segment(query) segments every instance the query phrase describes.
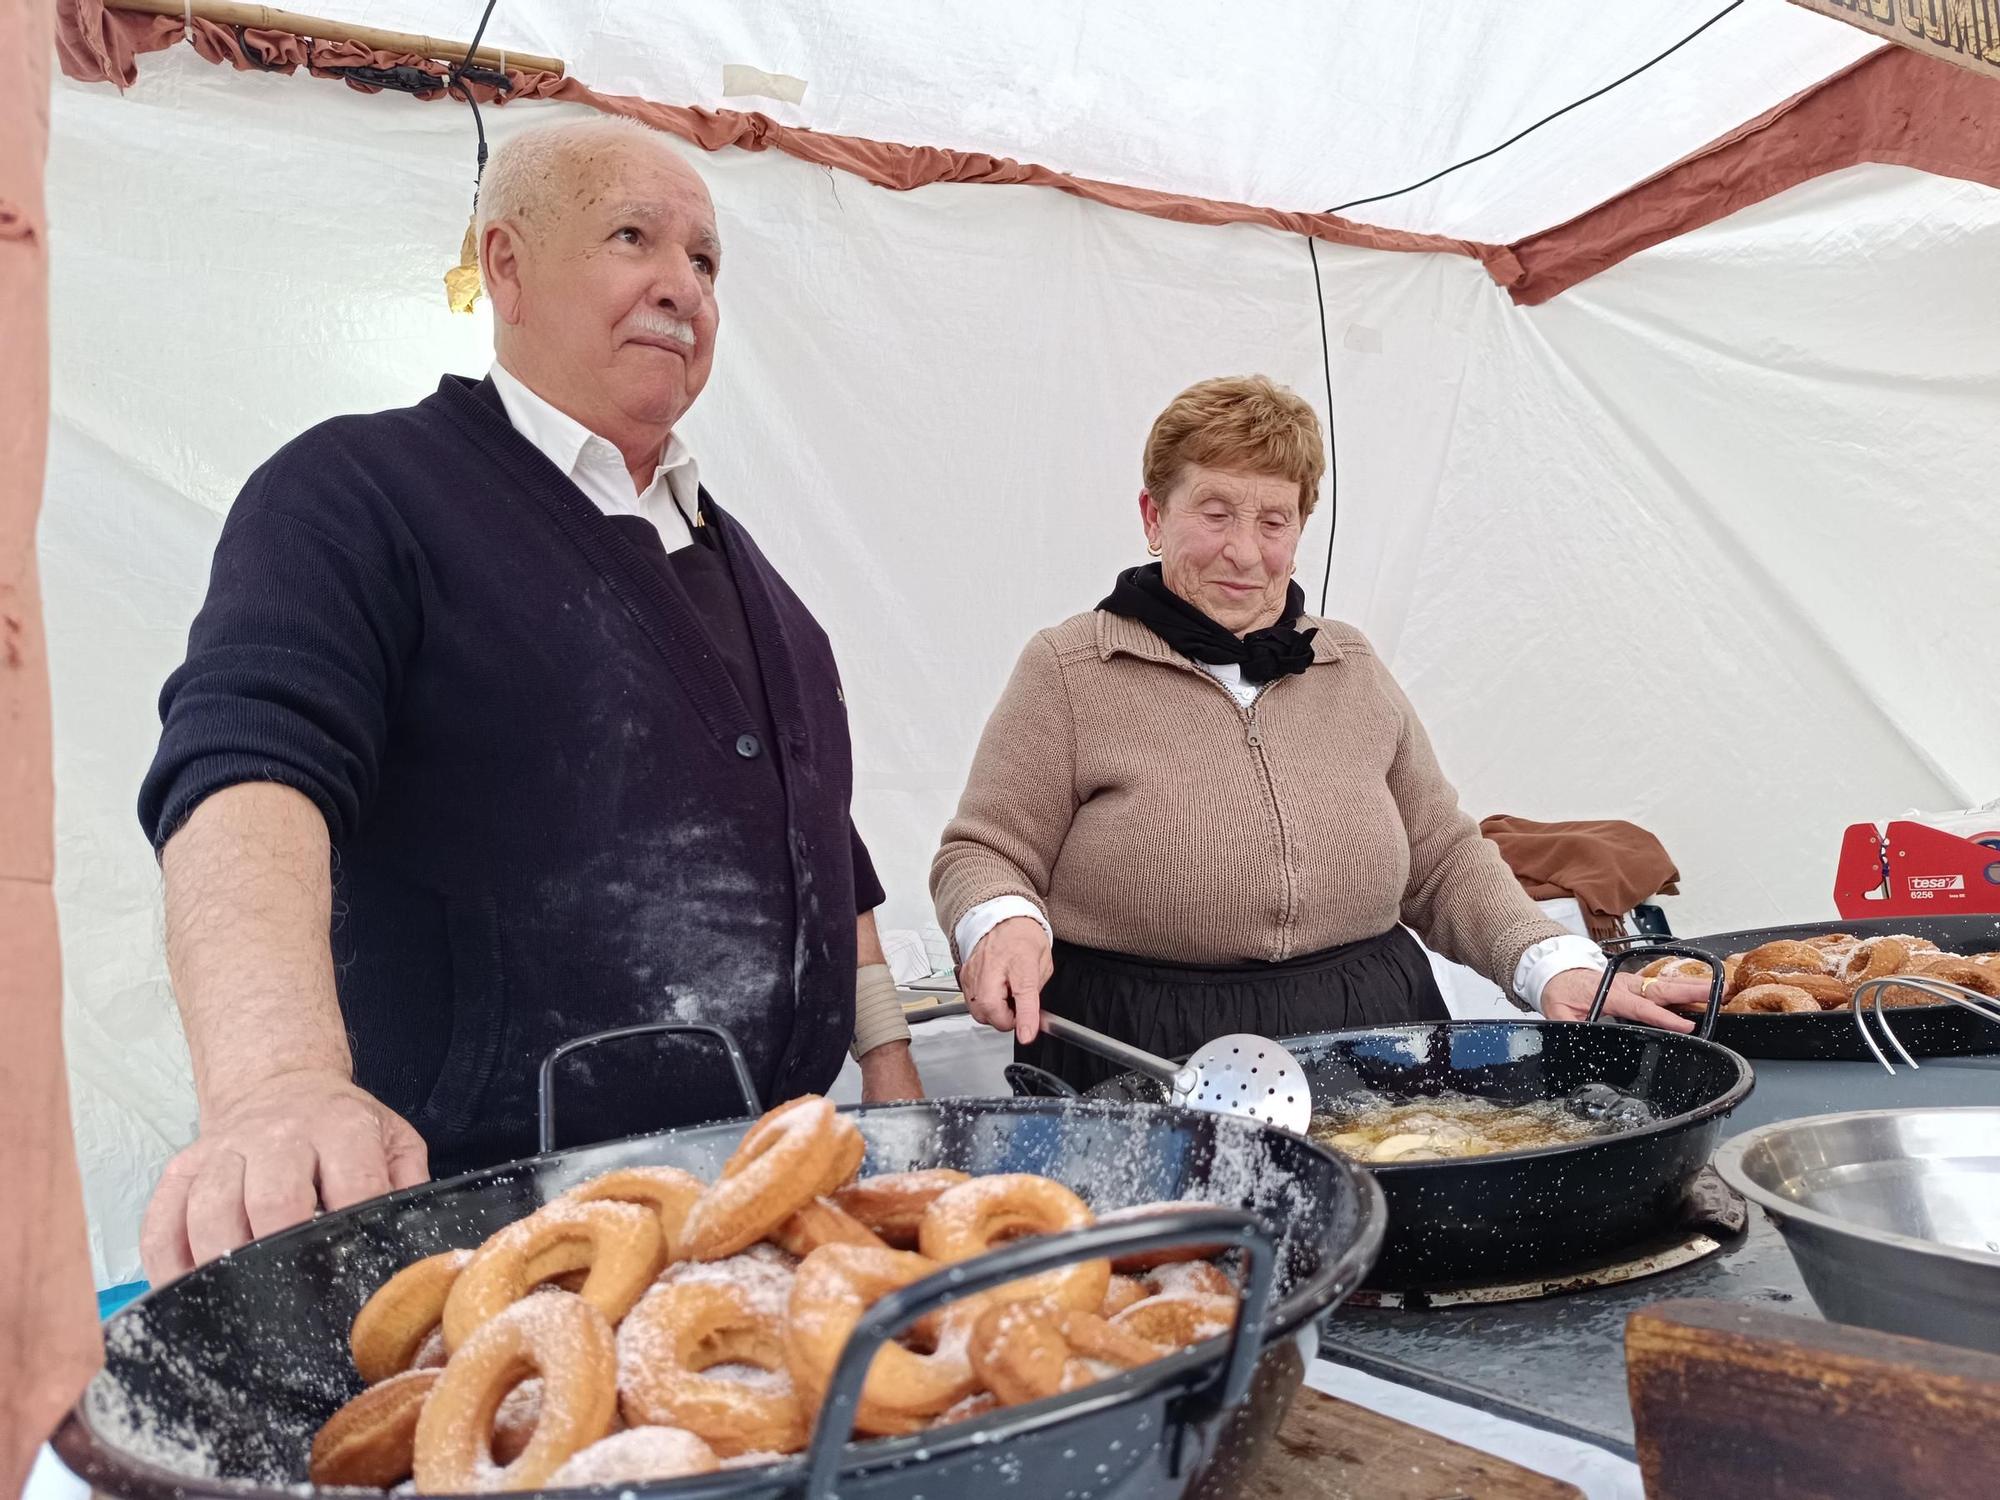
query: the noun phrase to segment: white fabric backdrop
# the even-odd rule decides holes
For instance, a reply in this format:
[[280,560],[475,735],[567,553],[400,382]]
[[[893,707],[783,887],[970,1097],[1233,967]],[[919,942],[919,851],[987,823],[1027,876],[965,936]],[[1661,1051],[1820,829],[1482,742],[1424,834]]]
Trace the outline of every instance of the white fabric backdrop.
[[[1424,713],[1472,812],[1632,817],[1661,833],[1687,878],[1680,929],[1825,915],[1839,828],[1883,808],[1968,805],[2000,792],[2000,613],[1987,576],[2000,543],[1990,499],[1990,435],[2000,408],[2000,193],[1898,170],[1861,168],[1641,255],[1540,309],[1515,309],[1470,261],[1322,249],[1342,486],[1332,609],[1373,633]],[[1141,546],[1134,508],[1139,444],[1156,409],[1190,379],[1260,369],[1324,401],[1313,287],[1304,242],[1265,231],[1168,225],[1031,189],[942,187],[896,196],[776,156],[704,157],[731,255],[718,373],[686,427],[710,481],[819,611],[842,655],[858,753],[857,815],[889,886],[888,926],[927,922],[924,872],[992,699],[1029,632],[1092,603]],[[158,876],[132,814],[161,680],[178,660],[220,517],[245,475],[277,445],[326,415],[412,401],[444,371],[484,368],[485,319],[451,318],[438,280],[464,229],[471,152],[457,109],[212,69],[181,52],[153,59],[135,91],[58,89],[50,180],[55,243],[55,429],[42,541],[54,664],[62,912],[77,1112],[103,1282],[133,1273],[138,1215],[157,1166],[192,1127],[184,1059],[158,950]],[[1316,518],[1300,566],[1316,599],[1327,530]],[[494,124],[500,135],[534,117],[516,106]]]
[[[1399,188],[1483,151],[1643,64],[1724,8],[1723,0],[1538,0],[1534,5],[1435,0],[1251,0],[1227,6],[1201,0],[870,0],[501,0],[488,39],[564,58],[572,75],[601,90],[675,103],[763,112],[782,122],[878,140],[992,153],[1100,179],[1286,209],[1315,210]],[[1881,45],[1872,35],[1779,0],[1749,0],[1677,53],[1615,91],[1556,120],[1517,146],[1427,189],[1356,212],[1362,221],[1492,240],[1514,240],[1594,206]],[[486,0],[432,0],[418,9],[408,0],[320,0],[313,13],[469,39]],[[724,67],[734,64],[792,76],[807,84],[800,101],[724,94]]]

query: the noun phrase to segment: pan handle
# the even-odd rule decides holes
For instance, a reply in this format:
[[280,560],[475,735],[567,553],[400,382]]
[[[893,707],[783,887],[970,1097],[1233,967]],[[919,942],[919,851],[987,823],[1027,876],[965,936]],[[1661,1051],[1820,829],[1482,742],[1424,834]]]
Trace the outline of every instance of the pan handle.
[[1030,1064],[1016,1062],[1007,1064],[1002,1072],[1016,1097],[1059,1098],[1080,1097],[1079,1091],[1064,1080],[1045,1070]]
[[733,1034],[719,1026],[702,1023],[649,1023],[618,1028],[587,1035],[562,1044],[547,1054],[540,1065],[538,1087],[538,1150],[545,1154],[555,1149],[555,1075],[558,1064],[575,1052],[604,1043],[644,1036],[693,1034],[711,1038],[722,1046],[746,1108],[745,1118],[753,1118],[763,1113],[763,1107],[743,1054]]
[[1244,1250],[1249,1261],[1246,1288],[1220,1375],[1188,1399],[1218,1412],[1234,1405],[1248,1394],[1261,1348],[1261,1332],[1276,1273],[1276,1247],[1271,1228],[1257,1216],[1239,1209],[1194,1207],[1059,1234],[1018,1240],[888,1294],[866,1311],[847,1340],[830,1379],[814,1429],[804,1488],[805,1500],[831,1500],[867,1374],[880,1347],[899,1332],[944,1303],[1035,1274],[1085,1260],[1193,1244],[1217,1244]]
[[1683,957],[1707,963],[1711,970],[1710,992],[1707,1007],[1694,1035],[1705,1041],[1712,1035],[1721,1006],[1725,979],[1724,963],[1719,956],[1707,950],[1677,942],[1659,942],[1646,945],[1629,946],[1616,953],[1606,952],[1607,964],[1586,1021],[1597,1022],[1602,1015],[1616,974],[1636,960],[1649,960],[1664,956]]

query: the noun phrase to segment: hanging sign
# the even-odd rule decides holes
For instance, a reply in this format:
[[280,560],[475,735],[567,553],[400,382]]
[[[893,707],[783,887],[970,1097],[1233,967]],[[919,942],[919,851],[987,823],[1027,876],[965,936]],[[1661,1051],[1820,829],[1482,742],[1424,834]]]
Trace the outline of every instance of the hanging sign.
[[1846,22],[1918,52],[1940,58],[1991,78],[2000,79],[2000,0],[1790,0],[1794,4]]

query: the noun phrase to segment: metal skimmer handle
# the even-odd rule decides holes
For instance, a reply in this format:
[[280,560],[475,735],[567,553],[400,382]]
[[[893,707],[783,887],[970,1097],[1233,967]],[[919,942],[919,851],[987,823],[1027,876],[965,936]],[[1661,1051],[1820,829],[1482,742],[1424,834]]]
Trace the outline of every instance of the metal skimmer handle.
[[1892,1075],[1897,1071],[1871,1034],[1863,1002],[1872,998],[1872,1011],[1878,1028],[1906,1063],[1915,1070],[1919,1065],[1896,1036],[1884,1011],[1882,996],[1890,989],[1899,987],[1911,989],[1970,1011],[1986,1020],[2000,1023],[2000,1002],[1958,984],[1918,974],[1886,976],[1862,981],[1853,991],[1850,1006],[1863,1039],[1878,1062]]
[[1185,1103],[1197,1084],[1196,1070],[1172,1062],[1090,1028],[1043,1010],[1040,1019],[1042,1028],[1057,1038],[1097,1054],[1130,1070],[1138,1072],[1168,1086],[1176,1102]]

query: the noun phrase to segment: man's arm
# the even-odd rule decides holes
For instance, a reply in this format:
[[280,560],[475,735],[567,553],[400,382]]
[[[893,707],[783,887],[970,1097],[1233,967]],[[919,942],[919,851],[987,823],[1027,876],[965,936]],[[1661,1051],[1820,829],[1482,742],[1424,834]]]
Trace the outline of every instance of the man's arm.
[[326,822],[311,800],[287,787],[267,782],[232,785],[204,799],[163,849],[168,963],[192,1057],[201,1135],[169,1163],[148,1210],[140,1247],[149,1279],[158,1284],[245,1242],[309,1218],[317,1207],[338,1208],[427,1178],[425,1147],[414,1129],[352,1083],[351,1058],[336,998],[329,935],[331,901],[330,848]]
[[[923,1084],[913,1060],[906,1026],[899,1037],[873,1046],[859,1057],[865,1103],[923,1098]],[[894,1004],[894,987],[873,914],[872,910],[857,917],[857,961],[860,990],[883,994],[882,983],[887,980],[887,999]]]

